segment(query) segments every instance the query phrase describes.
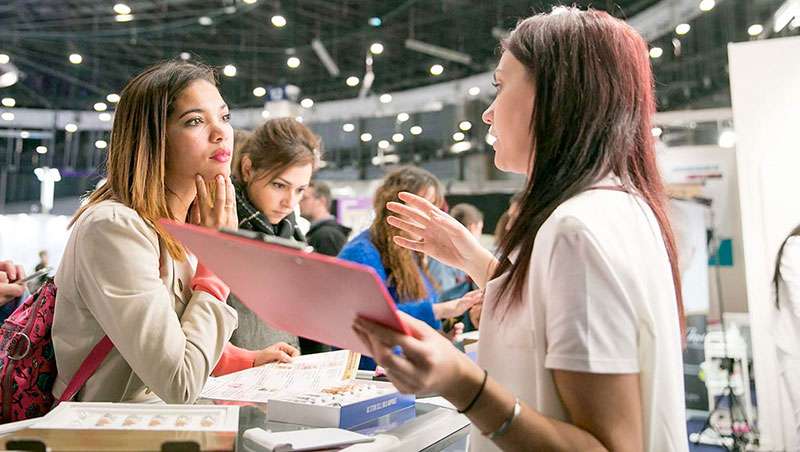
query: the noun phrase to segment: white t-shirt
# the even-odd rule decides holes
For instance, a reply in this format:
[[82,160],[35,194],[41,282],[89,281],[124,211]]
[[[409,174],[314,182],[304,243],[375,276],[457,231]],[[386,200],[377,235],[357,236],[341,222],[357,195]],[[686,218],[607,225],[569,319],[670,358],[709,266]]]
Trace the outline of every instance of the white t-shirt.
[[[502,308],[495,315],[496,293],[507,274],[488,283],[480,331],[478,363],[529,407],[549,417],[568,422],[568,416],[559,398],[550,369],[609,374],[639,373],[645,446],[645,451],[688,451],[687,442],[680,329],[671,268],[658,223],[652,211],[640,197],[623,192],[606,190],[589,190],[561,204],[541,227],[535,242],[522,302],[501,320]],[[499,450],[473,427],[470,441],[473,452]],[[596,186],[617,185],[615,178],[606,178]]]

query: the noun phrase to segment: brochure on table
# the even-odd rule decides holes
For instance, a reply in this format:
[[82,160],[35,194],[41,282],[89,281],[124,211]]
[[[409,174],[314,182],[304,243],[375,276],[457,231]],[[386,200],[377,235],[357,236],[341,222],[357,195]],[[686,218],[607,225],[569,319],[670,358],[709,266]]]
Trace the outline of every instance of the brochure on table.
[[346,349],[332,352],[304,355],[294,358],[291,363],[273,363],[237,372],[220,377],[210,377],[201,393],[201,397],[209,399],[267,403],[270,400],[283,396],[306,393],[323,393],[323,391],[348,385],[356,378],[360,354]]

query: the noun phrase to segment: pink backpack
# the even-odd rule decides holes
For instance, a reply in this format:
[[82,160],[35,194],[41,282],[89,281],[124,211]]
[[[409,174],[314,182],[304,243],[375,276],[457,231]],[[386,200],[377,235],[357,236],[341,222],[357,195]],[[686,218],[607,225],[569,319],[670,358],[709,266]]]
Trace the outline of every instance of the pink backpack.
[[[42,416],[51,410],[56,403],[51,391],[57,375],[56,363],[51,334],[56,297],[56,287],[51,278],[40,289],[21,304],[5,321],[0,328],[0,423],[17,421]],[[92,350],[82,364],[57,402],[71,400],[106,357],[113,345],[106,335]]]

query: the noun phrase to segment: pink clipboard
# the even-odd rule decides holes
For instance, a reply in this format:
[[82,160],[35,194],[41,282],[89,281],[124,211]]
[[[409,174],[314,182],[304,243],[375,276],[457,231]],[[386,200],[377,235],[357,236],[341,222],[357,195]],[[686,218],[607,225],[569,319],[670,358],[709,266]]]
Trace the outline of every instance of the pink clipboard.
[[159,219],[160,224],[215,274],[227,284],[235,295],[266,324],[278,329],[323,343],[369,355],[368,350],[350,327],[357,316],[375,321],[395,330],[410,335],[410,331],[398,316],[396,306],[381,280],[371,267],[316,253],[312,253],[208,228]]

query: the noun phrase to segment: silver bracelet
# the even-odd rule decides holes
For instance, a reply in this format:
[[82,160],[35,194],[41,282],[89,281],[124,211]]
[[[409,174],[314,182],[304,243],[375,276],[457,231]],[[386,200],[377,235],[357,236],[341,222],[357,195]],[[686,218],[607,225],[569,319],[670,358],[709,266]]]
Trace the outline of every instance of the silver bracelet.
[[518,398],[515,398],[515,404],[511,416],[507,418],[504,422],[498,429],[493,432],[484,434],[488,439],[493,440],[501,436],[506,433],[509,429],[514,420],[518,417],[521,412],[521,405]]

